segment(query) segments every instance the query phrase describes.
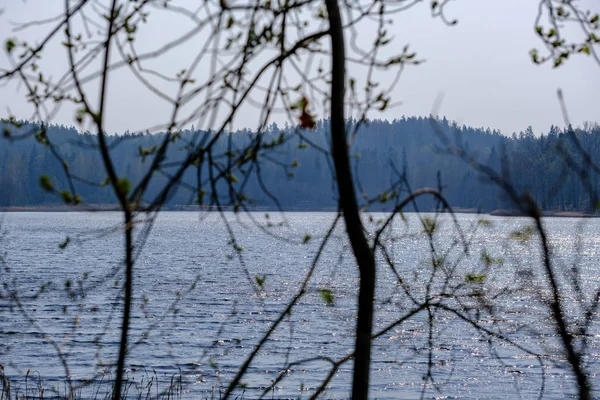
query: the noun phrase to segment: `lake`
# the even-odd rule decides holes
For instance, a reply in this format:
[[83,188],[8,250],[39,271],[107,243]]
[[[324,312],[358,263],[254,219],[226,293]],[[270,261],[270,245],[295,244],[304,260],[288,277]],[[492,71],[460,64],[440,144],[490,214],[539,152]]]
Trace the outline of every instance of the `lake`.
[[[378,281],[374,332],[379,332],[411,311],[426,296],[464,313],[497,336],[493,339],[449,310],[421,311],[374,340],[373,348],[371,399],[455,398],[526,399],[541,397],[546,399],[573,398],[576,385],[564,363],[547,306],[549,296],[536,235],[529,237],[527,218],[480,217],[474,214],[457,214],[459,230],[449,215],[426,214],[426,225],[436,224],[431,243],[417,215],[408,213],[403,221],[399,216],[381,236],[388,253],[378,253]],[[255,213],[238,217],[231,213],[162,212],[149,234],[144,234],[149,223],[142,214],[136,226],[135,303],[127,365],[132,399],[152,376],[158,378],[158,391],[166,388],[173,376],[181,377],[180,398],[218,398],[251,350],[297,292],[313,262],[323,238],[335,218],[335,213]],[[76,383],[89,378],[93,382],[79,392],[81,398],[104,397],[114,370],[119,340],[123,247],[119,213],[31,213],[5,213],[1,218],[0,254],[4,257],[0,281],[0,363],[13,386],[24,392],[26,370],[50,392],[64,393],[67,373]],[[342,225],[338,225],[322,252],[304,295],[267,342],[248,370],[236,395],[246,399],[265,398],[309,398],[336,361],[352,352],[358,274]],[[582,296],[591,299],[600,283],[600,227],[596,219],[545,218],[552,247],[552,259],[563,286],[572,288],[569,272],[577,265]],[[350,397],[352,361],[342,364],[321,398],[342,399]],[[592,382],[600,382],[600,330],[596,322],[589,333],[585,360]],[[567,290],[564,299],[570,317],[580,316],[582,303],[574,290]],[[372,236],[387,214],[372,214],[364,220]],[[280,375],[286,377],[269,388]]]

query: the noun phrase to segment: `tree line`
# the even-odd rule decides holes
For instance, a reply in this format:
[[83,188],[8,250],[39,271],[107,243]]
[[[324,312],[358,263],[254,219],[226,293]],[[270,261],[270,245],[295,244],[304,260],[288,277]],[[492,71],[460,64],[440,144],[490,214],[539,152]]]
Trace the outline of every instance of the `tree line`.
[[[383,211],[398,193],[389,193],[388,197],[380,195],[399,181],[403,181],[406,188],[435,187],[441,190],[452,207],[487,212],[499,209],[514,210],[514,203],[502,196],[498,189],[465,163],[443,150],[438,135],[445,135],[479,162],[508,177],[518,191],[529,193],[539,201],[542,210],[587,212],[596,208],[595,196],[585,184],[598,187],[598,174],[590,174],[590,181],[582,180],[579,169],[566,166],[586,165],[573,140],[578,140],[594,159],[600,158],[600,125],[588,123],[578,128],[560,128],[552,126],[548,132],[536,136],[531,127],[508,138],[496,130],[461,126],[445,118],[427,117],[402,117],[395,120],[370,120],[358,126],[355,120],[347,121],[349,132],[354,131],[351,141],[351,161],[361,202]],[[106,178],[95,135],[79,132],[73,127],[50,125],[45,128],[45,135],[53,142],[53,151],[46,151],[43,137],[27,134],[40,128],[37,124],[25,121],[16,125],[3,121],[0,125],[6,138],[0,150],[0,206],[45,206],[65,203],[64,199],[46,191],[40,184],[40,177],[46,177],[58,191],[69,188],[63,169],[65,161],[74,177],[73,184],[83,203],[90,204],[116,204],[114,192],[106,187]],[[296,127],[271,125],[261,134],[264,142],[278,147],[259,159],[260,174],[229,177],[238,185],[243,184],[248,207],[260,209],[279,207],[289,210],[313,210],[336,209],[336,189],[331,182],[332,174],[328,121],[318,121],[313,130],[300,130]],[[116,171],[136,185],[147,171],[164,134],[126,133],[107,137],[114,154]],[[163,161],[165,168],[150,182],[146,196],[153,197],[169,177],[169,164],[176,165],[184,158],[190,137],[197,133],[193,128],[179,132],[176,143],[170,148]],[[257,133],[247,130],[239,130],[229,137],[216,141],[216,153],[226,158],[246,148]],[[193,171],[188,171],[181,184],[169,196],[168,205],[189,205],[199,203],[197,191],[186,190],[186,185],[192,186],[196,178]],[[427,210],[435,207],[435,199],[426,199],[412,205]]]

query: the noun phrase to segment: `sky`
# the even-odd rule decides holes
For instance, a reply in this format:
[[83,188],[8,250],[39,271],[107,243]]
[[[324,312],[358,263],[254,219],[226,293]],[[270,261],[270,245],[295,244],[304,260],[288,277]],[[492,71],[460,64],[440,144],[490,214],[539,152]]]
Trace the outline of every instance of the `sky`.
[[[542,46],[534,31],[538,0],[454,0],[446,8],[447,15],[458,20],[458,25],[449,28],[438,19],[432,19],[427,1],[393,17],[393,24],[389,29],[397,50],[406,44],[424,61],[422,65],[407,67],[392,94],[393,100],[401,104],[382,113],[369,114],[371,118],[394,119],[403,116],[427,116],[434,111],[461,124],[496,129],[507,135],[524,130],[531,125],[536,135],[546,131],[552,125],[565,126],[556,92],[559,88],[563,91],[571,122],[577,126],[588,120],[600,122],[600,66],[589,57],[575,57],[559,68],[554,70],[549,63],[538,67],[530,61],[529,50]],[[116,73],[110,80],[106,127],[108,132],[138,131],[168,120],[170,111],[160,99],[149,95],[141,85],[134,83],[132,79]],[[4,43],[7,38],[16,36],[34,42],[53,25],[37,26],[15,32],[16,23],[47,18],[59,13],[64,2],[57,0],[0,0],[0,37]],[[9,111],[19,118],[30,118],[32,108],[23,100],[25,93],[23,86],[13,83],[0,84],[0,116],[7,116]],[[162,15],[152,28],[140,33],[139,45],[150,47],[163,39],[166,33],[185,29],[178,21]],[[58,42],[51,44],[49,55],[44,57],[42,69],[55,77],[65,70],[67,52]],[[169,69],[198,46],[198,41],[192,40],[182,45],[178,52],[159,58],[156,63]],[[241,110],[234,126],[251,128],[258,110],[248,107]],[[75,125],[74,109],[66,107],[54,116],[53,122],[69,125]],[[600,0],[582,0],[579,4],[596,12],[600,11]],[[0,57],[0,69],[5,69],[10,64],[3,53]],[[281,115],[274,120],[280,123],[285,119]],[[368,47],[368,41],[359,42],[360,46]],[[317,109],[317,117],[327,117]],[[350,67],[350,73],[361,74]],[[388,77],[381,76],[384,85]],[[94,94],[95,86],[88,89]]]

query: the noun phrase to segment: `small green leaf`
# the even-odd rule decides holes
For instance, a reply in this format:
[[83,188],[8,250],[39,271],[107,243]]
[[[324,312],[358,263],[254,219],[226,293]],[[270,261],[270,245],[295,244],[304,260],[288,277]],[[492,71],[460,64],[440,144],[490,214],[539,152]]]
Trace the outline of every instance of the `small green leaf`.
[[486,275],[484,274],[466,274],[465,279],[467,283],[482,283],[485,281],[486,277]]
[[560,56],[556,58],[554,62],[553,67],[556,68],[560,66],[563,62],[563,58],[564,57]]
[[127,195],[131,190],[131,185],[132,185],[130,180],[126,178],[119,178],[117,182],[117,186],[116,188],[119,193],[123,195]]
[[492,257],[484,250],[481,255],[481,259],[488,268],[491,264],[501,265],[505,262],[500,258],[494,258]]
[[579,53],[583,53],[587,55],[591,55],[591,51],[590,46],[586,44],[587,45],[583,45],[578,51]]
[[155,145],[149,148],[142,148],[140,145],[138,148],[138,153],[140,156],[143,164],[145,161],[146,156],[152,155],[156,150],[157,148],[157,146]]
[[478,221],[481,226],[488,227],[492,225],[492,222],[490,220],[483,218]]
[[42,188],[46,191],[48,192],[52,192],[54,191],[54,187],[51,181],[51,178],[47,175],[41,175],[40,178],[39,183]]
[[432,218],[427,216],[422,219],[422,224],[424,228],[424,231],[429,234],[433,234],[435,232],[436,228],[436,221]]
[[40,130],[42,131],[36,133],[34,137],[39,143],[45,146],[49,146],[49,142],[46,135],[45,129]]
[[73,201],[74,200],[72,194],[67,190],[65,190],[61,192],[61,196],[63,200],[66,204],[71,204]]
[[265,284],[266,276],[260,276],[256,275],[255,278],[255,280],[258,285],[261,289],[263,289]]
[[16,44],[14,40],[9,38],[5,42],[5,49],[7,53],[11,53],[16,46]]
[[511,233],[510,236],[513,239],[519,240],[524,242],[525,241],[529,240],[532,236],[534,232],[534,228],[531,226],[527,226],[522,229]]
[[325,301],[327,305],[333,305],[334,303],[334,297],[332,291],[329,289],[327,289],[323,288],[325,289],[320,289],[320,294],[321,298]]
[[540,61],[539,56],[537,49],[532,49],[529,53],[529,54],[531,58],[534,63],[539,64]]

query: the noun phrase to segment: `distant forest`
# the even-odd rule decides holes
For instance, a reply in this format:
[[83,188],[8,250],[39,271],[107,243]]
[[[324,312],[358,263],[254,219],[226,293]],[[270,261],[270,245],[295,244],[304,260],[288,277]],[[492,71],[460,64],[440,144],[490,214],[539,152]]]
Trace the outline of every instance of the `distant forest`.
[[[446,119],[404,117],[392,121],[372,120],[359,127],[351,145],[353,165],[364,203],[375,198],[404,176],[409,188],[440,187],[452,207],[485,211],[513,208],[509,200],[502,196],[497,188],[455,155],[448,154],[438,136],[443,134],[482,163],[507,175],[518,190],[528,191],[540,202],[543,209],[555,211],[587,211],[594,207],[581,178],[582,155],[575,148],[571,135],[575,135],[594,160],[600,160],[600,126],[593,124],[570,130],[553,127],[546,133],[536,136],[530,126],[523,132],[507,137],[494,130],[459,125]],[[272,209],[277,205],[264,189],[273,195],[285,210],[310,210],[333,209],[337,204],[329,157],[323,150],[329,150],[327,121],[319,121],[314,130],[297,132],[295,128],[272,125],[263,133],[263,143],[281,143],[269,151],[263,150],[259,159],[260,179],[254,176],[245,183],[244,192],[250,205],[259,209]],[[37,125],[25,121],[18,129],[4,121],[0,125],[5,138],[0,138],[0,207],[63,204],[60,197],[44,191],[40,186],[40,176],[48,175],[59,190],[68,188],[62,165],[49,148],[27,132],[33,132]],[[46,131],[55,151],[65,160],[76,177],[76,190],[86,204],[116,204],[112,188],[100,186],[106,177],[94,134],[78,132],[74,127],[50,125]],[[117,170],[135,185],[149,166],[152,155],[145,156],[144,151],[159,143],[164,134],[136,133],[127,132],[121,135],[110,135],[109,140]],[[244,148],[256,134],[248,130],[232,132],[230,142],[226,136],[218,142],[215,151],[227,154]],[[186,155],[186,144],[199,135],[193,129],[181,132],[180,140],[173,144],[163,163],[172,166]],[[194,204],[195,194],[185,188],[185,183],[194,184],[195,172],[191,170],[184,176],[184,183],[169,197],[168,206]],[[146,200],[150,201],[169,174],[166,166],[164,175],[152,179]],[[373,200],[371,209],[383,210],[391,206]],[[598,174],[590,174],[591,187],[598,188]],[[430,199],[419,204],[427,210],[436,206]],[[349,121],[349,132],[357,122]]]

